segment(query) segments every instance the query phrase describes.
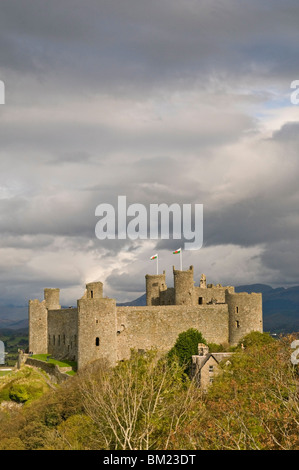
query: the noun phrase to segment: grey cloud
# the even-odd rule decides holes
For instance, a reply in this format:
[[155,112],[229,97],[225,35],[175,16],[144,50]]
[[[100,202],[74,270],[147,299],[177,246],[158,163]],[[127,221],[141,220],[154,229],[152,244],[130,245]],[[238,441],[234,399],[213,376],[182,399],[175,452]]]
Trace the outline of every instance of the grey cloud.
[[[14,0],[0,4],[0,78],[6,82],[7,104],[0,108],[0,212],[2,260],[8,263],[2,267],[1,305],[14,302],[22,306],[22,298],[36,295],[48,283],[65,288],[70,298],[74,287],[81,285],[87,276],[106,279],[108,292],[116,296],[144,291],[144,276],[151,250],[158,250],[163,254],[177,248],[184,240],[158,240],[148,245],[128,240],[97,241],[94,231],[96,220],[94,209],[101,201],[117,205],[117,195],[127,195],[127,203],[200,203],[204,204],[204,247],[197,253],[185,255],[186,261],[201,260],[215,278],[218,268],[227,282],[238,277],[244,282],[258,276],[270,283],[298,283],[298,271],[296,261],[298,230],[298,122],[294,122],[295,111],[286,101],[291,81],[297,78],[299,3],[294,0],[264,2],[171,0],[144,2],[137,0],[38,1],[28,0],[26,6]],[[263,124],[271,120],[271,111],[278,122],[272,137]],[[231,250],[226,267],[219,264],[226,249]],[[235,270],[241,262],[247,264],[242,271]],[[276,101],[281,104],[281,117]]]
[[285,77],[291,71],[296,72],[294,59],[297,55],[297,30],[298,4],[293,0],[285,1],[283,5],[277,1],[267,4],[256,1],[248,2],[193,2],[154,1],[149,4],[137,0],[97,2],[90,0],[83,3],[75,1],[41,3],[34,0],[26,2],[26,8],[14,0],[1,6],[1,29],[6,35],[6,46],[2,49],[11,51],[2,65],[17,70],[27,64],[27,68],[43,74],[59,74],[61,82],[67,88],[67,75],[72,72],[72,81],[69,86],[88,90],[97,89],[110,90],[113,86],[114,93],[137,93],[137,88],[161,86],[165,81],[176,84],[192,82],[201,76],[203,83],[210,78],[211,69],[215,73],[235,74],[240,77],[247,75],[247,80],[254,80],[257,66],[265,71],[268,67],[267,77],[275,81],[274,73]]

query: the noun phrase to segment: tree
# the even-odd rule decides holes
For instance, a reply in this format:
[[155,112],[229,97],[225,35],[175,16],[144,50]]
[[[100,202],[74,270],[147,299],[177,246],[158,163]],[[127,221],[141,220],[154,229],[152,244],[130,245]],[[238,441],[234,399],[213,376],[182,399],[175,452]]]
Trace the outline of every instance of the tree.
[[246,348],[253,346],[259,346],[269,344],[274,342],[275,341],[272,336],[268,333],[262,333],[257,331],[253,331],[245,336],[238,344],[238,348],[240,348],[242,344]]
[[182,423],[191,423],[201,411],[198,389],[184,375],[183,369],[175,361],[170,364],[166,357],[159,357],[156,351],[149,351],[142,356],[135,351],[132,351],[130,360],[120,362],[114,369],[99,369],[96,373],[82,377],[80,386],[86,414],[90,417],[96,427],[98,444],[99,448],[113,450],[130,450],[169,449],[173,445]]
[[177,358],[179,365],[185,368],[185,372],[189,371],[191,365],[192,355],[198,355],[198,344],[201,343],[207,344],[206,340],[203,338],[202,334],[198,330],[191,328],[186,331],[181,333],[178,337],[172,349],[169,351],[168,356],[170,360],[174,360]]

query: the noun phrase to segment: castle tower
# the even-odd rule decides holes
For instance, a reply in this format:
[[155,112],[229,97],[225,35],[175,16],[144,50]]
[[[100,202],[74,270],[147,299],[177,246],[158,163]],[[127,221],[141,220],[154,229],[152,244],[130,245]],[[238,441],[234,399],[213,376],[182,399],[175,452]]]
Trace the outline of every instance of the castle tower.
[[41,303],[38,299],[33,300],[29,300],[28,315],[29,313],[29,350],[35,354],[48,354],[48,310],[54,310],[61,309],[59,302],[59,295],[60,289],[45,288],[44,291],[44,299]]
[[253,331],[263,332],[262,307],[262,293],[230,293],[226,290],[225,297],[225,302],[227,303],[229,312],[229,342],[231,345],[235,345],[246,335]]
[[194,305],[194,271],[193,266],[190,266],[189,270],[184,271],[176,270],[173,265],[174,282],[175,296],[175,305]]
[[206,277],[205,274],[202,274],[200,280],[200,288],[202,288],[206,289],[207,287]]
[[91,283],[86,285],[86,291],[83,297],[77,301],[78,317],[78,368],[81,368],[90,362],[99,359],[106,359],[110,365],[115,365],[117,358],[117,330],[116,307],[116,303],[115,299],[103,298],[102,294],[103,290],[103,285],[100,281],[96,283]]
[[36,299],[34,300],[29,300],[28,315],[29,313],[29,351],[35,354],[47,354],[48,350],[48,312],[45,300],[41,302]]
[[163,274],[155,275],[150,275],[148,274],[145,276],[146,280],[146,302],[147,306],[151,306],[160,305],[160,291],[164,291],[168,289],[167,288],[165,276],[165,271],[163,271]]
[[56,288],[45,288],[44,291],[44,297],[46,308],[49,310],[56,310],[61,309],[59,297],[60,291],[60,289]]
[[88,283],[86,286],[87,294],[87,298],[91,298],[89,299],[95,298],[95,299],[99,298],[103,298],[103,283],[101,282],[91,282],[93,283]]

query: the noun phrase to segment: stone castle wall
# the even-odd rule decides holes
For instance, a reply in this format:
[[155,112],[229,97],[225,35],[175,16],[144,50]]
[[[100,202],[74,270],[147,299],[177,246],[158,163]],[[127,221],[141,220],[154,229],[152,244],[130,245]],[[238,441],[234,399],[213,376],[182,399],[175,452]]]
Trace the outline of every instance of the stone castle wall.
[[206,288],[198,287],[194,287],[194,304],[198,304],[203,303],[203,304],[215,302],[218,303],[226,303],[226,292],[234,293],[234,287],[230,286],[212,286]]
[[48,314],[45,299],[41,302],[36,299],[29,301],[29,349],[36,354],[46,354],[48,347]]
[[207,285],[203,274],[198,287],[194,285],[192,265],[187,271],[178,271],[173,268],[174,278],[174,288],[167,288],[165,280],[165,271],[160,275],[146,275],[146,285],[147,307],[117,307],[114,299],[103,298],[103,283],[97,282],[87,284],[84,295],[77,303],[77,308],[61,309],[59,302],[59,289],[45,289],[44,293],[45,301],[34,300],[29,302],[29,348],[34,354],[47,353],[55,357],[76,360],[80,369],[93,360],[104,358],[112,365],[121,360],[129,357],[131,348],[143,350],[154,348],[167,352],[174,344],[179,334],[191,328],[199,330],[208,342],[237,344],[241,338],[252,331],[263,331],[262,318],[262,294],[235,293],[233,286]]
[[220,305],[186,306],[175,306],[171,305],[165,306],[137,307],[117,307],[117,327],[118,359],[128,358],[130,354],[130,349],[132,348],[144,350],[152,348],[156,348],[162,351],[168,351],[174,344],[179,334],[184,331],[190,328],[194,328],[200,331],[208,342],[223,343],[228,343],[229,338],[228,317],[228,308],[226,304]]
[[76,308],[71,308],[67,309],[48,310],[48,353],[57,358],[62,358],[77,361],[78,341],[78,312]]

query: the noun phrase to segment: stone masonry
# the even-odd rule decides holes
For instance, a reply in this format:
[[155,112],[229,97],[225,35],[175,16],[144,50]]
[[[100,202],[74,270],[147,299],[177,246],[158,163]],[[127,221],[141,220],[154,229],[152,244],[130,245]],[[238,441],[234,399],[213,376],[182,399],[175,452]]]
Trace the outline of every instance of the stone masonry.
[[146,275],[146,291],[147,307],[116,307],[116,300],[103,297],[103,284],[99,282],[89,283],[82,298],[78,299],[76,308],[62,309],[59,303],[59,289],[45,289],[43,301],[29,300],[29,350],[35,354],[50,354],[56,358],[74,360],[78,362],[78,369],[97,359],[103,358],[108,360],[111,365],[115,365],[117,361],[129,358],[131,349],[145,350],[153,348],[166,352],[173,346],[179,334],[192,327],[200,331],[209,343],[236,345],[241,338],[252,331],[263,331],[262,318],[262,294],[235,293],[234,287],[227,286],[207,284],[205,275],[202,275],[198,286],[194,286],[193,265],[188,270],[182,271],[173,269],[174,287],[168,288],[165,279],[165,271],[159,275]]

